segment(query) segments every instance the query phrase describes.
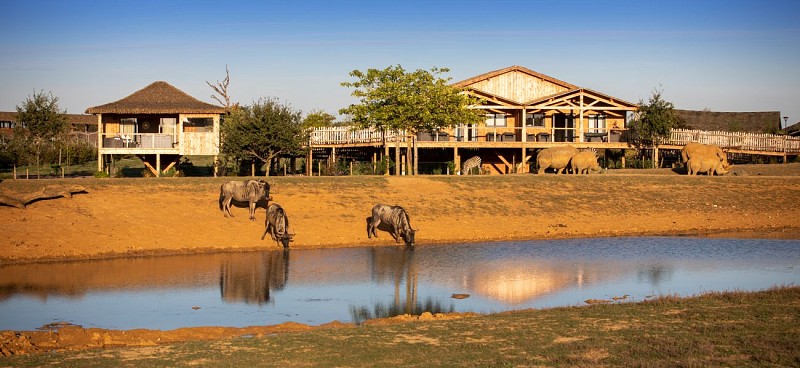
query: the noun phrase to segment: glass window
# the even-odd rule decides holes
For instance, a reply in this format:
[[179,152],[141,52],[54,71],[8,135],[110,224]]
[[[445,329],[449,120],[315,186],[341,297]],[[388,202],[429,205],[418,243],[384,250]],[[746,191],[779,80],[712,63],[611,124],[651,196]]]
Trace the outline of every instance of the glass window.
[[506,118],[505,114],[487,114],[485,123],[487,127],[505,127],[506,125]]
[[166,134],[172,134],[176,133],[177,119],[175,118],[161,118],[160,121],[160,132]]
[[120,121],[120,133],[123,134],[133,134],[137,133],[137,119],[135,118],[122,118]]
[[600,114],[594,115],[589,116],[589,128],[588,132],[593,133],[604,133],[606,130],[606,120],[604,114]]
[[526,113],[526,126],[529,127],[543,127],[545,126],[544,122],[545,114],[543,113]]
[[183,132],[213,132],[213,118],[206,117],[204,118],[189,118],[183,122]]

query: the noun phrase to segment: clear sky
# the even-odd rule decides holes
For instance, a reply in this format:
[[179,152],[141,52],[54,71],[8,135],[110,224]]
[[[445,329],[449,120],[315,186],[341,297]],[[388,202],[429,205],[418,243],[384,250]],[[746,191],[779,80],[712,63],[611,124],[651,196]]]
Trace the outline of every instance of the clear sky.
[[644,0],[498,1],[374,1],[232,1],[0,0],[4,19],[0,26],[0,111],[12,111],[35,91],[52,92],[67,113],[83,113],[86,108],[118,100],[161,79],[201,100],[214,103],[207,83],[224,79],[226,63],[230,69],[230,93],[234,101],[247,105],[262,97],[274,97],[305,113],[319,109],[335,115],[354,100],[340,82],[351,81],[349,71],[400,65],[407,70],[446,67],[453,82],[514,64],[634,103],[645,100],[659,87],[676,108],[721,111],[779,111],[792,123],[800,121],[800,0],[654,1]]

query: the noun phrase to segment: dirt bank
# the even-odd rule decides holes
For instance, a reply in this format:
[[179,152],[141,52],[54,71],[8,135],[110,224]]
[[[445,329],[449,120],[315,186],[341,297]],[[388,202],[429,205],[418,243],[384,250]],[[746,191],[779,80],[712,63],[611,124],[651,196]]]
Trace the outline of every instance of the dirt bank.
[[[273,199],[286,209],[296,234],[292,248],[336,247],[395,244],[385,232],[379,239],[367,239],[365,219],[374,203],[402,204],[410,214],[419,245],[467,241],[673,234],[716,234],[733,233],[742,236],[800,238],[800,164],[760,165],[736,167],[744,175],[719,177],[688,177],[666,170],[613,171],[607,174],[585,176],[521,175],[470,177],[271,177]],[[246,208],[233,208],[234,218],[223,218],[218,206],[219,186],[226,178],[181,178],[101,179],[90,178],[58,180],[7,180],[0,183],[0,194],[19,195],[50,185],[82,185],[89,192],[68,198],[36,201],[24,209],[0,206],[0,263],[54,259],[72,259],[156,253],[189,253],[278,247],[268,237],[262,241],[265,211],[259,208],[256,222],[249,221]]]

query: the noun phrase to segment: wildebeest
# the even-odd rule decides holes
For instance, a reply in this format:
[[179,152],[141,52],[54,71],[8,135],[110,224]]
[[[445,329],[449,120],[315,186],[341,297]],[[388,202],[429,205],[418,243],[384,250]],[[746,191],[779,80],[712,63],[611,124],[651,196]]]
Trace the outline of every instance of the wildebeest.
[[255,221],[255,209],[258,202],[263,200],[267,202],[272,199],[269,195],[270,187],[268,183],[262,180],[248,180],[244,181],[229,181],[221,185],[219,203],[224,216],[234,217],[230,210],[231,201],[242,202],[248,202],[250,219],[251,221]]
[[271,236],[272,240],[282,244],[285,250],[289,248],[289,242],[291,242],[294,235],[289,232],[289,220],[283,208],[278,203],[271,203],[267,209],[267,214],[265,222],[265,230],[261,238],[262,241],[268,232]]
[[367,217],[367,227],[368,239],[373,236],[377,237],[377,230],[381,223],[399,244],[401,237],[407,246],[414,246],[415,242],[415,233],[417,230],[411,228],[410,223],[410,219],[406,211],[401,206],[392,206],[381,204],[377,204],[372,208],[371,217]]

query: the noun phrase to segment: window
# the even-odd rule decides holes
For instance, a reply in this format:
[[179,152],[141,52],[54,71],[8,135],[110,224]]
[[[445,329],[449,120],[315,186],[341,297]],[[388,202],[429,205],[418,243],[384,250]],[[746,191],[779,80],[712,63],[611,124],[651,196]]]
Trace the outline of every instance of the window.
[[593,133],[605,133],[606,129],[606,122],[605,115],[601,114],[596,115],[589,115],[589,128],[588,132]]
[[137,119],[135,118],[122,118],[120,121],[120,134],[133,134],[137,133]]
[[207,117],[205,118],[189,118],[183,122],[183,132],[213,132],[213,118]]
[[159,128],[161,133],[168,134],[172,134],[176,133],[177,119],[175,118],[161,118],[160,120],[160,124]]
[[486,117],[485,125],[488,127],[505,127],[506,125],[506,118],[505,114],[487,114]]
[[13,128],[13,125],[11,121],[0,121],[0,128],[10,129]]
[[526,126],[529,127],[543,127],[545,126],[544,122],[545,114],[543,113],[526,113]]

